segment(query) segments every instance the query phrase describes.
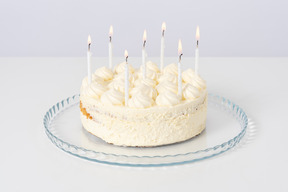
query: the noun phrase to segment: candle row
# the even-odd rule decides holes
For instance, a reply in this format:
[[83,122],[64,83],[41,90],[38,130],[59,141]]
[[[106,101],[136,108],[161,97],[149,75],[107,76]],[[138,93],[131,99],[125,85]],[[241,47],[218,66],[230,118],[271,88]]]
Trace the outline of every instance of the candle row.
[[[164,58],[165,40],[164,36],[165,34],[166,28],[166,24],[164,21],[162,24],[161,42],[160,59],[160,70],[162,73],[164,66]],[[145,29],[143,36],[143,41],[142,56],[143,74],[144,79],[146,76],[146,67],[145,65],[147,52],[146,54],[146,47],[147,33]],[[199,30],[199,26],[197,26],[196,33],[196,39],[197,43],[195,53],[195,73],[198,74],[199,54],[199,50],[198,48],[200,35]],[[111,70],[113,66],[112,61],[112,42],[113,30],[113,26],[110,26],[109,33],[109,67]],[[88,64],[88,69],[90,65],[91,52],[90,51],[91,42],[91,38],[89,34],[88,41],[88,52],[87,56]],[[88,70],[88,78],[89,76],[89,68]]]
[[[182,49],[182,44],[181,40],[179,40],[178,45],[178,54],[179,58],[178,65],[178,95],[181,99],[182,97],[182,81],[181,62],[182,54],[183,56]],[[163,72],[164,66],[164,57],[165,41],[164,37],[166,29],[166,24],[164,21],[162,24],[161,49],[160,52],[160,71]],[[147,33],[145,29],[144,32],[143,36],[142,57],[142,71],[143,79],[146,78],[146,49]],[[129,80],[128,63],[128,53],[126,49],[125,52],[125,59],[126,63],[125,68],[125,103],[127,106],[129,94],[128,93],[129,83],[128,78]],[[198,49],[199,41],[200,37],[199,26],[197,26],[196,33],[196,40],[197,42],[195,52],[195,74],[198,75],[199,55],[199,47]],[[88,50],[87,54],[88,72],[88,83],[90,84],[92,80],[91,73],[91,53],[90,49],[91,45],[91,38],[89,34],[88,39]],[[109,67],[111,70],[113,66],[112,63],[112,44],[113,28],[114,27],[110,26],[109,33]]]

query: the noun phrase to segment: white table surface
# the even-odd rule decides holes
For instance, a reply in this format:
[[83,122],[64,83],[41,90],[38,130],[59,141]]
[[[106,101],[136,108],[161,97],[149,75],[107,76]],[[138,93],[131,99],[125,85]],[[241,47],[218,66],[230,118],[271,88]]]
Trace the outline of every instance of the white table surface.
[[[44,132],[43,117],[47,109],[57,102],[79,92],[81,81],[86,73],[86,58],[0,58],[1,116],[0,126],[1,128],[0,191],[125,191],[253,191],[288,191],[287,177],[288,167],[288,157],[287,153],[288,141],[288,128],[287,124],[288,114],[288,58],[200,58],[200,74],[208,83],[209,91],[229,98],[245,110],[250,120],[250,128],[245,137],[238,147],[219,156],[199,162],[178,166],[154,168],[131,168],[105,165],[78,158],[64,152],[51,143]],[[93,66],[107,64],[107,59],[93,59]],[[188,66],[194,63],[192,58],[183,58],[183,65]],[[131,63],[135,64],[140,58],[130,58]],[[175,58],[167,58],[166,62],[178,61]]]

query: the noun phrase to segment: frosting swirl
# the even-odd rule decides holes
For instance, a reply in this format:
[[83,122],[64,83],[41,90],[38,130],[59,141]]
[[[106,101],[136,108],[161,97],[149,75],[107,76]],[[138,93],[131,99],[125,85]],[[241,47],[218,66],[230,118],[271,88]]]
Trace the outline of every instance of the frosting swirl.
[[[104,83],[104,79],[95,74],[92,74],[92,81],[95,82],[102,84]],[[87,78],[87,83],[88,81],[88,76]]]
[[152,79],[156,81],[158,77],[158,76],[157,72],[150,70],[149,68],[146,72],[146,77]]
[[195,70],[190,69],[186,69],[188,70],[183,71],[182,76],[183,81],[188,83],[191,82],[191,81],[196,75],[194,71]]
[[80,94],[82,94],[83,91],[87,88],[88,84],[88,77],[85,77],[82,81],[82,82],[80,90]]
[[178,96],[174,93],[170,91],[165,91],[167,92],[164,92],[158,95],[158,97],[156,99],[156,104],[159,106],[172,106],[176,105],[180,103],[180,100]]
[[[158,77],[158,73],[149,69],[146,69],[146,78],[152,79],[156,81]],[[141,72],[140,70],[137,74],[138,78],[143,79],[143,73],[141,68]]]
[[105,66],[104,67],[98,68],[95,72],[94,74],[102,78],[103,78],[103,80],[107,81],[113,79],[113,73],[110,69]]
[[[114,79],[108,86],[110,89],[114,89],[123,93],[125,92],[125,79],[121,79],[117,80]],[[129,84],[129,89],[133,88],[132,87],[132,85],[130,82]]]
[[99,99],[102,94],[107,90],[107,88],[101,84],[94,82],[93,82],[85,88],[81,93],[81,95],[85,95],[96,99]]
[[165,81],[161,82],[160,84],[158,84],[156,88],[159,94],[160,94],[168,90],[169,91],[170,91],[176,94],[178,93],[178,86],[175,84],[169,81]]
[[[147,62],[146,63],[146,69],[154,72],[159,73],[160,71],[156,63],[151,62],[153,61],[149,61]],[[140,67],[141,71],[142,71],[143,66]]]
[[[126,62],[123,62],[115,66],[114,70],[116,74],[118,74],[124,72],[125,72],[125,68]],[[128,70],[130,74],[133,73],[134,73],[134,69],[131,64],[128,64]]]
[[200,91],[198,90],[199,89],[190,84],[188,84],[184,87],[183,92],[183,97],[188,100],[193,100],[197,99],[200,95]]
[[101,98],[101,102],[105,105],[115,105],[122,106],[124,102],[125,98],[124,99],[124,94],[114,89],[111,89],[102,94]]
[[206,89],[206,81],[202,79],[199,75],[196,75],[194,79],[192,80],[191,84],[196,87],[200,90],[202,90]]
[[169,81],[175,84],[178,84],[178,76],[174,74],[168,73],[165,74],[159,77],[158,82],[161,83],[165,81]]
[[[125,82],[125,72],[121,72],[123,73],[120,73],[114,76],[113,82],[114,81],[120,81],[124,80]],[[129,73],[129,81],[132,85],[134,83],[135,79],[136,79],[135,74],[133,74]]]
[[134,85],[135,87],[141,85],[142,83],[146,85],[154,88],[156,86],[157,82],[152,79],[148,78],[144,78],[146,79],[137,79],[134,83]]
[[148,96],[144,94],[142,93],[144,92],[140,92],[138,93],[133,95],[131,99],[129,99],[128,104],[129,107],[134,108],[146,108],[150,107],[154,104],[154,100]]
[[142,84],[137,87],[133,88],[130,93],[130,95],[134,96],[134,95],[139,93],[139,92],[143,93],[143,94],[148,96],[153,99],[155,99],[157,96],[157,92],[153,87],[147,86],[148,85],[142,83]]
[[178,65],[174,63],[168,65],[163,69],[163,73],[165,74],[169,73],[173,74],[177,76],[178,74]]
[[188,69],[182,73],[182,77],[184,81],[185,82],[190,84],[199,89],[199,90],[206,89],[206,84],[205,80],[203,80],[200,76],[195,74],[195,73],[192,69]]
[[[103,85],[104,84],[104,80],[98,76],[94,74],[92,74],[92,83],[95,82]],[[82,81],[81,87],[80,89],[80,93],[82,93],[84,89],[85,89],[87,88],[89,84],[88,81],[88,77],[85,77]]]

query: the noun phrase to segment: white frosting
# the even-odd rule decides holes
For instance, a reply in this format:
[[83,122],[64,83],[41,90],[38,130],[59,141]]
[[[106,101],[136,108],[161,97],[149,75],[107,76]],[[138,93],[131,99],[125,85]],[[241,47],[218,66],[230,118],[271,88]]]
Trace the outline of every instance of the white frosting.
[[189,69],[185,70],[182,74],[182,79],[185,80],[183,81],[192,85],[200,90],[205,90],[206,88],[206,84],[205,80],[204,80],[198,75],[196,75],[192,69]]
[[[123,62],[115,66],[114,70],[116,74],[117,74],[121,73],[125,71],[125,68],[126,62]],[[129,73],[134,73],[134,69],[131,64],[128,64]]]
[[194,70],[190,68],[182,72],[182,77],[183,81],[188,83],[191,82],[192,79],[196,76]]
[[183,97],[188,100],[193,100],[197,99],[200,95],[200,91],[198,90],[199,89],[190,84],[187,84],[183,90]]
[[114,89],[110,89],[110,90],[105,92],[101,97],[101,102],[105,105],[118,105],[120,106],[124,104],[124,99],[125,101],[124,94],[119,91],[118,91]]
[[88,77],[85,77],[82,81],[81,87],[80,90],[80,95],[83,91],[84,90],[87,88],[88,84]]
[[[147,62],[146,63],[146,70],[150,70],[155,72],[157,73],[161,72],[160,71],[156,63],[151,62],[153,61],[149,61]],[[143,66],[141,66],[140,70],[141,68],[141,72],[142,70]]]
[[[114,89],[123,93],[125,93],[125,79],[115,79],[108,85],[109,89]],[[129,89],[132,89],[133,86],[132,83],[129,83]]]
[[[125,82],[125,72],[121,72],[123,73],[120,73],[114,76],[114,77],[113,81],[124,80]],[[132,84],[134,84],[134,82],[136,79],[134,72],[133,74],[129,73],[129,82]]]
[[93,82],[85,88],[81,93],[81,95],[85,95],[96,99],[99,99],[104,92],[107,91],[107,88],[101,84],[94,82]]
[[[136,69],[134,73],[134,68],[130,65],[129,84],[129,97],[133,97],[134,99],[131,98],[131,105],[140,107],[142,105],[135,104],[141,102],[142,96],[135,96],[139,93],[148,97],[161,106],[167,106],[171,103],[171,106],[181,103],[180,98],[177,97],[178,91],[178,66],[175,64],[171,64],[166,66],[162,74],[158,73],[159,69],[155,63],[149,61],[147,64],[147,69],[146,78],[143,79],[141,70]],[[124,70],[126,63],[124,62],[119,64],[115,68],[115,73],[106,67],[102,67],[96,70],[92,77],[92,84],[88,85],[87,76],[83,79],[80,94],[86,96],[98,99],[101,97],[101,101],[107,105],[109,101],[111,105],[124,105],[125,79],[125,75]],[[206,83],[200,76],[196,75],[192,69],[187,69],[182,74],[183,81],[182,86],[183,97],[182,98],[183,102],[197,100],[206,88]],[[145,107],[148,106],[145,102]]]
[[[106,84],[104,82],[104,79],[95,74],[92,74],[92,81],[95,82],[102,84]],[[87,84],[88,82],[88,77],[87,79]]]
[[[147,78],[157,81],[158,77],[158,73],[155,72],[151,70],[146,69],[146,78]],[[137,70],[134,72],[135,76],[136,77],[138,78],[136,79],[143,79],[143,74],[142,70]]]
[[[154,72],[156,71],[148,70],[147,68],[146,73],[146,78],[148,78],[156,81],[158,77],[158,73]],[[139,78],[143,78],[143,74],[139,76]]]
[[[100,77],[94,74],[92,76],[92,82],[95,82],[100,84],[105,85],[104,80]],[[84,92],[82,91],[87,88],[89,84],[88,81],[88,77],[85,77],[82,81],[80,92],[80,93]]]
[[192,80],[191,84],[198,88],[200,90],[205,90],[206,88],[206,81],[202,79],[198,74],[197,76],[194,76],[196,77]]
[[[158,106],[153,106],[148,108],[142,109],[127,107],[123,110],[124,107],[104,106],[100,103],[99,105],[91,100],[87,100],[83,97],[81,101],[83,106],[92,117],[92,119],[87,118],[85,115],[81,114],[81,121],[84,127],[87,131],[109,143],[122,146],[128,146],[149,147],[175,143],[187,140],[201,133],[205,129],[207,108],[206,96],[204,95],[199,101],[193,101],[172,107]],[[206,145],[206,141],[204,136],[204,140],[200,140],[200,143],[205,149]],[[197,111],[195,108],[197,105]]]
[[128,104],[129,107],[132,108],[146,108],[150,107],[154,104],[154,100],[150,97],[146,95],[142,92],[140,92],[138,93],[133,95],[131,99],[129,99]]
[[133,75],[134,73],[134,75],[136,79],[141,77],[142,73],[140,69],[135,69]]
[[178,93],[178,86],[175,84],[169,81],[165,81],[161,82],[160,84],[158,84],[156,88],[159,94],[164,93],[162,92],[170,91],[176,94]]
[[178,65],[174,63],[168,65],[163,69],[163,73],[166,74],[168,73],[173,74],[177,76],[178,74]]
[[169,81],[175,84],[178,84],[178,76],[174,74],[168,73],[165,74],[160,76],[158,80],[159,83],[166,81]]
[[[154,80],[157,81],[158,77],[159,68],[158,68],[156,64],[151,62],[152,61],[150,61],[146,63],[146,78],[149,78]],[[135,70],[134,74],[135,73],[136,73],[138,78],[143,78],[143,66],[142,64],[139,70]]]
[[174,93],[170,91],[166,91],[164,92],[159,94],[157,98],[156,99],[156,104],[159,106],[172,106],[176,105],[180,103],[180,100],[178,96]]
[[141,92],[145,95],[146,95],[155,100],[156,96],[157,98],[157,93],[156,89],[155,89],[152,87],[142,83],[142,84],[132,89],[130,93],[132,96],[139,93],[140,92]]
[[95,71],[95,75],[99,76],[100,77],[104,80],[107,81],[113,79],[113,74],[112,70],[108,68],[105,66],[100,68],[99,68]]
[[135,88],[136,87],[142,84],[145,84],[149,86],[154,88],[156,86],[157,82],[152,79],[148,78],[143,79],[141,78],[140,78],[136,80],[134,84]]

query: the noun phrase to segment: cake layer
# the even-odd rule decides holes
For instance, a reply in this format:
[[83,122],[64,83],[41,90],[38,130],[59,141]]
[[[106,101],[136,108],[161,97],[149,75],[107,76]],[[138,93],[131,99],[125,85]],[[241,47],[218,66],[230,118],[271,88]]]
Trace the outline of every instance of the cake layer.
[[[100,102],[90,97],[80,96],[81,105],[81,119],[83,126],[87,131],[109,143],[122,146],[127,146],[150,147],[175,143],[187,140],[201,133],[205,129],[207,112],[207,93],[205,90],[200,97],[193,101],[184,100],[178,105],[171,107],[162,107],[157,106],[143,109],[135,109],[127,107],[117,106],[105,106]],[[89,118],[87,118],[87,113],[89,114]]]

